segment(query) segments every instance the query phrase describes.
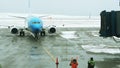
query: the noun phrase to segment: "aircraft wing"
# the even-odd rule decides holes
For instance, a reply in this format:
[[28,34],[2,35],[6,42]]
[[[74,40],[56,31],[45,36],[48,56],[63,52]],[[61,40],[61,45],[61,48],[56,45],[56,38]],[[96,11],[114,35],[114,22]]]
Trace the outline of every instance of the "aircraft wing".
[[[8,16],[13,17],[21,19],[27,19],[27,17],[19,16],[14,16],[10,15]],[[50,15],[46,15],[42,16],[39,16],[39,18],[49,17],[48,16]]]
[[26,17],[18,16],[13,16],[9,15],[9,16],[21,19],[26,19]]

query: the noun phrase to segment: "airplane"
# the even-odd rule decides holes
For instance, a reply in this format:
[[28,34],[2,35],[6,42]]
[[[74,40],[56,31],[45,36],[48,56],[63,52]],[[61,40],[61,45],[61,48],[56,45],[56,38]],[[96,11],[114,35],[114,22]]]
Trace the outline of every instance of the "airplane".
[[[21,18],[19,19],[24,19],[27,25],[27,28],[24,28],[20,29],[16,27],[12,27],[11,29],[11,33],[14,34],[19,34],[21,36],[25,36],[25,32],[24,31],[26,30],[32,33],[34,35],[31,35],[35,38],[38,38],[39,35],[44,36],[46,35],[46,32],[44,27],[43,26],[43,22],[41,18],[46,16],[35,17],[37,16],[32,16],[30,10],[30,0],[28,0],[28,3],[29,13],[28,17],[14,16],[11,17]],[[49,25],[48,32],[49,33],[51,34],[56,33],[56,26],[52,25],[50,27]]]
[[[27,28],[22,28],[12,27],[10,31],[11,31],[12,34],[19,34],[21,36],[25,36],[25,32],[24,31],[26,30],[32,33],[34,38],[38,38],[38,36],[45,36],[46,34],[45,28],[43,26],[43,22],[41,18],[40,20],[40,17],[31,16],[27,17],[22,17],[12,16],[18,18],[25,19],[25,20],[27,24]],[[52,34],[55,33],[56,33],[56,26],[51,25],[50,27],[49,25],[48,33]]]

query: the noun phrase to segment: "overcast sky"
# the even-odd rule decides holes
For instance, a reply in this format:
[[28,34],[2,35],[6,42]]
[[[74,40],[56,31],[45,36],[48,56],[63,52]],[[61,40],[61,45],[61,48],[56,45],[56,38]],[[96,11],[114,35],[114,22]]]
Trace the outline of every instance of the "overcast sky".
[[[70,15],[78,15],[76,16],[85,15],[99,15],[102,10],[106,10],[109,11],[114,10],[118,10],[120,9],[119,5],[118,1],[119,3],[119,0],[31,0],[31,10],[33,13],[48,14],[55,14]],[[19,13],[23,13],[28,12],[28,0],[0,0],[0,12],[11,12],[9,13],[13,12],[12,13],[16,12]]]

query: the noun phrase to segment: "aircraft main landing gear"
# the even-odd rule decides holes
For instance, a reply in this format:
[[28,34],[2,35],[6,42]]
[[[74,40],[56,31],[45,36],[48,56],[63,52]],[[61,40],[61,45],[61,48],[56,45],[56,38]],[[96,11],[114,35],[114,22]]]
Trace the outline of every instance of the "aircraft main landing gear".
[[41,36],[45,36],[45,30],[43,28],[40,34]]
[[25,31],[24,33],[23,29],[21,29],[20,34],[20,36],[25,36]]
[[45,31],[43,31],[39,34],[42,36],[45,36]]

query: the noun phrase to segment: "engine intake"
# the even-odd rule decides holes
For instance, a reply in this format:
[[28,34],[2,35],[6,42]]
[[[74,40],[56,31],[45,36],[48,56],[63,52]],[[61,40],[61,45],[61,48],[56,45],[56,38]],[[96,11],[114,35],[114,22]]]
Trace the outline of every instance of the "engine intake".
[[17,34],[18,33],[18,29],[16,28],[12,28],[11,31],[12,34]]
[[52,26],[49,30],[49,33],[55,33],[56,31],[57,30],[53,27]]

